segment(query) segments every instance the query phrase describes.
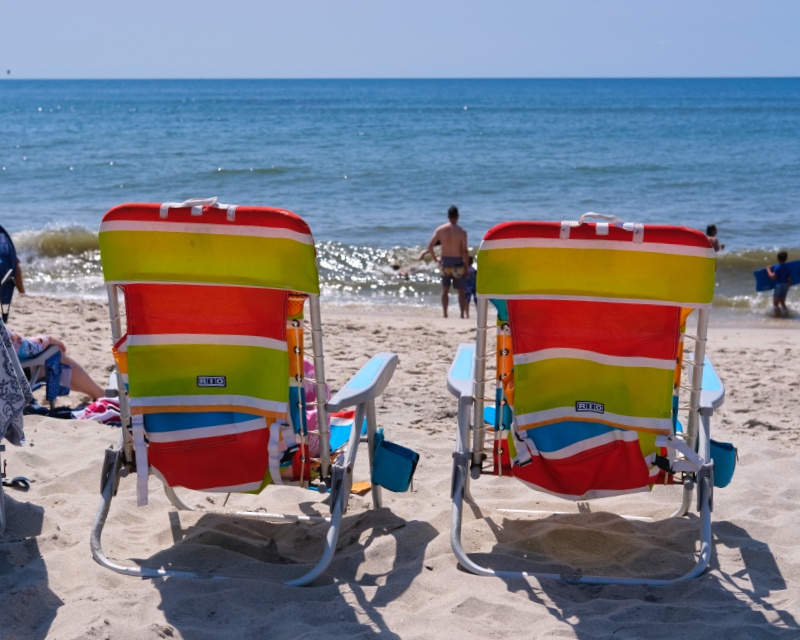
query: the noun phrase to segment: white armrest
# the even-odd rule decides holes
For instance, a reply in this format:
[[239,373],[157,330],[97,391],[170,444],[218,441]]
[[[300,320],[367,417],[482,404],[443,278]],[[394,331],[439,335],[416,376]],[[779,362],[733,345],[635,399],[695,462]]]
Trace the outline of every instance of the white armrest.
[[449,391],[458,398],[472,398],[472,373],[475,351],[475,344],[460,344],[458,348],[452,364],[448,372],[447,385]]
[[381,352],[372,357],[351,379],[343,388],[336,393],[326,406],[329,412],[339,411],[345,408],[355,406],[376,398],[381,394],[391,379],[399,360],[397,354],[386,352]]
[[713,412],[723,404],[725,391],[724,386],[707,355],[704,360],[701,397],[700,398],[700,407],[701,411]]

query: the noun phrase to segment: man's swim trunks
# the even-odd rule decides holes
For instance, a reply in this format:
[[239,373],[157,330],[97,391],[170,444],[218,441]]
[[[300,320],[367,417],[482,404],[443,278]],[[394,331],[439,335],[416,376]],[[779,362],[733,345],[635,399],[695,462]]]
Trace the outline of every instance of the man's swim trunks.
[[448,288],[452,285],[455,289],[462,289],[464,285],[465,266],[461,257],[449,257],[443,256],[440,263],[441,275],[441,283],[443,287]]

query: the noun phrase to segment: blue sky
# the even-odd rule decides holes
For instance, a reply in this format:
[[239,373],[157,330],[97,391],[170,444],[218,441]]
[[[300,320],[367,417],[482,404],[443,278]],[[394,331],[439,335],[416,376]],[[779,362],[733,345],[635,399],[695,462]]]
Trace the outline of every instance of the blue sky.
[[0,17],[0,78],[358,78],[489,77],[687,77],[800,76],[800,0],[394,0],[124,0],[1,0]]

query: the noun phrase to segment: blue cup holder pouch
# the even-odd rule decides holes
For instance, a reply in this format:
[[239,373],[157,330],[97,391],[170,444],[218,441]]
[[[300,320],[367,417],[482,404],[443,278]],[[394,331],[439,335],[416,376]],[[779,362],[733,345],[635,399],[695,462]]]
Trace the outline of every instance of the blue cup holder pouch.
[[738,456],[737,448],[732,443],[719,442],[712,439],[710,442],[710,454],[714,464],[714,486],[720,488],[726,487],[730,482],[733,476]]
[[374,452],[371,482],[394,492],[404,492],[409,489],[419,458],[419,454],[410,449],[384,439],[383,429],[378,429],[374,439]]

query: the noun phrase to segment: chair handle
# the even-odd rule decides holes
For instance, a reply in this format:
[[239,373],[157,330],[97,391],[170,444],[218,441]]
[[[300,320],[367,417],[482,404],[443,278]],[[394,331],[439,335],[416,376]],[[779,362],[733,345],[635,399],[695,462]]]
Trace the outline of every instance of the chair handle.
[[160,208],[160,218],[167,218],[169,209],[174,208],[191,208],[191,213],[194,217],[202,215],[204,205],[220,209],[226,209],[227,213],[227,217],[229,221],[234,221],[235,215],[236,205],[230,205],[219,203],[217,197],[211,197],[209,198],[196,198],[188,199],[180,203],[170,202],[172,203],[163,203]]
[[218,201],[218,197],[211,197],[207,198],[191,198],[186,200],[179,204],[173,205],[176,208],[183,208],[199,206],[212,206],[216,205]]
[[632,239],[634,243],[639,243],[643,242],[644,226],[640,223],[635,223],[625,222],[620,218],[616,216],[603,214],[593,212],[589,212],[582,215],[578,222],[570,221],[562,221],[560,232],[560,240],[567,240],[570,236],[570,229],[585,224],[588,218],[594,218],[600,220],[596,225],[596,234],[599,236],[608,236],[610,224],[616,226],[632,233]]
[[578,223],[579,225],[583,225],[589,217],[606,221],[617,226],[622,226],[625,224],[623,220],[617,216],[598,213],[592,212],[587,212],[580,217]]

